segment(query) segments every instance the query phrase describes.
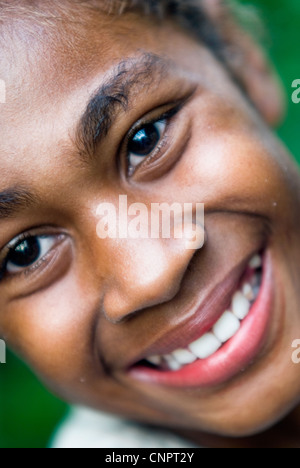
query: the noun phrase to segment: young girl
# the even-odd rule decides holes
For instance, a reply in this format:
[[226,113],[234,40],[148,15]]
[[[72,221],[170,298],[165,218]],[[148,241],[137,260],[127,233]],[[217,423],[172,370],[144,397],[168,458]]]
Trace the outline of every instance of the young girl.
[[[72,403],[116,416],[78,418],[82,434],[93,427],[101,446],[122,446],[122,431],[129,427],[124,423],[113,423],[114,443],[103,440],[116,417],[158,427],[183,438],[182,446],[253,447],[267,446],[300,447],[299,393],[300,389],[300,366],[292,359],[293,343],[300,338],[299,290],[300,258],[300,181],[298,171],[287,152],[269,128],[282,117],[284,106],[278,82],[259,47],[239,27],[229,6],[220,0],[131,0],[0,1],[1,80],[5,83],[5,103],[0,104],[0,266],[0,335],[56,394]],[[187,249],[183,239],[161,237],[109,236],[99,239],[99,205],[119,207],[120,196],[127,196],[128,206],[160,204],[205,204],[205,243],[201,248]],[[149,446],[145,429],[145,440],[136,441],[136,446]],[[134,446],[135,431],[127,444]]]

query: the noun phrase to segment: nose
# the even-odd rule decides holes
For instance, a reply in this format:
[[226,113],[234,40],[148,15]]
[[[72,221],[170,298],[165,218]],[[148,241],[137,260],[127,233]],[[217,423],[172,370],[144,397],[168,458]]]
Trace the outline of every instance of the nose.
[[164,303],[173,299],[179,291],[183,278],[196,250],[186,247],[185,239],[163,239],[149,240],[143,239],[139,240],[123,240],[113,248],[113,256],[103,304],[104,313],[108,321],[115,324],[123,321],[134,314],[150,307]]

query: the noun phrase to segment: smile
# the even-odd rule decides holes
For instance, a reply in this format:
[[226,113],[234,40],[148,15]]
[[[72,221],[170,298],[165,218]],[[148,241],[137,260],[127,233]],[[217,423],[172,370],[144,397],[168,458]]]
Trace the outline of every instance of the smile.
[[227,381],[242,371],[251,364],[262,348],[270,317],[272,289],[270,257],[257,254],[252,257],[230,298],[229,306],[219,313],[212,324],[195,339],[178,348],[174,348],[171,352],[152,354],[144,358],[131,368],[129,372],[131,376],[138,380],[175,387],[203,387],[219,385]]

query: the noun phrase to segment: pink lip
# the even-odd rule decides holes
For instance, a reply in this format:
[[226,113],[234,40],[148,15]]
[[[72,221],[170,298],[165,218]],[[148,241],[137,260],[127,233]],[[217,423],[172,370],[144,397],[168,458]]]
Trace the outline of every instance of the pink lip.
[[129,370],[129,375],[135,379],[144,382],[166,386],[186,388],[205,387],[210,387],[223,384],[237,375],[251,364],[260,352],[264,344],[270,320],[273,298],[273,279],[270,255],[266,254],[264,259],[262,285],[261,286],[259,295],[252,307],[247,318],[243,321],[239,332],[212,356],[204,360],[198,360],[192,364],[188,365],[177,371],[166,371],[151,369],[145,366],[135,366]]

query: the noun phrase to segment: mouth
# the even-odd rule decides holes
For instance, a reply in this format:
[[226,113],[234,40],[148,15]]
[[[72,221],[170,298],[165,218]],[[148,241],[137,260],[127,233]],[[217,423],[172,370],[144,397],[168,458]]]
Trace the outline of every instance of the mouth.
[[233,287],[228,292],[226,301],[219,301],[218,312],[213,314],[213,319],[203,327],[203,323],[194,323],[190,329],[182,330],[179,347],[174,344],[174,339],[169,346],[163,346],[159,343],[153,346],[147,355],[141,359],[128,370],[130,377],[143,382],[172,387],[194,388],[215,386],[223,384],[242,372],[253,363],[263,347],[270,320],[273,291],[272,290],[272,276],[270,256],[263,253],[256,253],[249,261]]

